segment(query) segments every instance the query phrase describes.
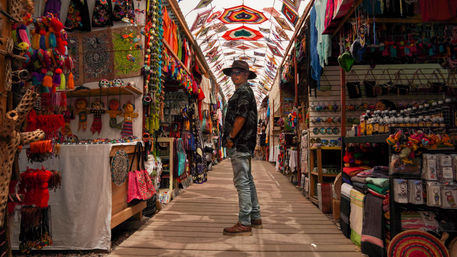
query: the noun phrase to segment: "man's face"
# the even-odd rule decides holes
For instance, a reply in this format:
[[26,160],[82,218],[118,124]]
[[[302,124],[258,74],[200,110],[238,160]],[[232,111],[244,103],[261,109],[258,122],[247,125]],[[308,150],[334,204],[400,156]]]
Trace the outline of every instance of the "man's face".
[[249,75],[250,74],[246,71],[241,69],[233,69],[231,75],[232,82],[236,85],[234,86],[239,86],[247,82]]

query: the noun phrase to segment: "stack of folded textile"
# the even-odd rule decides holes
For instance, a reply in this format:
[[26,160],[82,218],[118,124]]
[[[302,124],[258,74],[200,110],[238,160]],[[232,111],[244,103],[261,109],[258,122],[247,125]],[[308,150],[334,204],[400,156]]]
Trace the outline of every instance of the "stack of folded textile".
[[350,238],[351,231],[350,226],[350,221],[351,203],[350,193],[352,189],[352,186],[346,183],[343,183],[341,188],[340,209],[340,226],[343,233],[347,238]]

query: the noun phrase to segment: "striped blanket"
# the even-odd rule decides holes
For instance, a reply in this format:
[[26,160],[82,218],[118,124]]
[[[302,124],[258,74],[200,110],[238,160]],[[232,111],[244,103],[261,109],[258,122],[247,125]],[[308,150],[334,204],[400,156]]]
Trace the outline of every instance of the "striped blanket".
[[351,207],[350,220],[351,234],[350,238],[353,243],[359,246],[361,245],[361,238],[363,223],[363,211],[364,201],[365,195],[357,190],[353,189],[351,191]]
[[350,223],[349,219],[351,210],[351,206],[350,193],[352,189],[352,186],[346,183],[343,183],[341,189],[340,211],[340,226],[343,233],[347,238],[350,238],[351,231],[350,227]]

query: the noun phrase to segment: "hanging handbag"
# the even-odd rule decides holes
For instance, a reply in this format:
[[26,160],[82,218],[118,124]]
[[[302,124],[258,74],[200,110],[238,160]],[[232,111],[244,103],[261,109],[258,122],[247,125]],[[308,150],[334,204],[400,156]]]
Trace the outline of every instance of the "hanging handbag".
[[397,95],[404,95],[409,93],[410,89],[410,83],[407,79],[403,79],[406,77],[404,76],[402,68],[395,73],[395,76],[394,80],[396,83],[394,86],[395,90],[396,88]]
[[373,69],[369,69],[366,74],[363,83],[365,91],[365,96],[368,97],[375,97],[377,96],[376,91],[376,79],[373,73]]
[[360,84],[360,80],[357,74],[353,69],[349,74],[348,77],[348,82],[346,82],[347,91],[348,91],[349,98],[359,98],[362,96],[361,91]]
[[141,142],[138,142],[135,147],[134,159],[136,155],[137,161],[137,170],[132,170],[133,160],[131,164],[129,174],[129,176],[127,202],[130,202],[135,199],[142,200],[146,200],[151,198],[156,192],[152,181],[148,173],[144,167],[144,161],[142,151],[142,146]]
[[428,82],[432,93],[441,93],[446,91],[446,81],[444,77],[439,69],[435,69],[431,75]]

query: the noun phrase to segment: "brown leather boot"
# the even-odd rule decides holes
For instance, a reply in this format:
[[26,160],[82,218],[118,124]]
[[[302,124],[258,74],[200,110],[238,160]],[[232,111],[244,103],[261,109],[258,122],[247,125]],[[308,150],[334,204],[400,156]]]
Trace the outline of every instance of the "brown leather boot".
[[254,228],[258,228],[256,229],[261,228],[263,227],[262,225],[262,221],[261,219],[257,219],[255,220],[251,220],[251,226]]
[[245,226],[238,222],[233,226],[224,228],[223,233],[224,235],[237,236],[250,236],[252,235],[252,231],[251,226]]

